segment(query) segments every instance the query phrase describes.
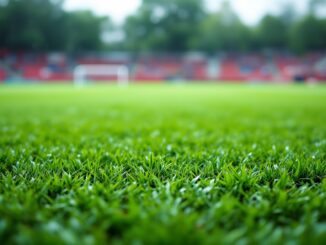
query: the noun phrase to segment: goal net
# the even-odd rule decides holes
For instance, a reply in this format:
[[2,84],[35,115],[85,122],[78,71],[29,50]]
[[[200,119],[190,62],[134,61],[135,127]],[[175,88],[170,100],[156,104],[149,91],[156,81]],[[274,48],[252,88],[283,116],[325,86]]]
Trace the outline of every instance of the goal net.
[[123,65],[78,65],[74,70],[74,84],[78,86],[80,86],[84,85],[90,81],[93,80],[97,80],[91,78],[98,77],[109,77],[111,78],[106,80],[117,80],[118,84],[121,85],[128,85],[130,81],[129,80],[129,70],[127,66]]

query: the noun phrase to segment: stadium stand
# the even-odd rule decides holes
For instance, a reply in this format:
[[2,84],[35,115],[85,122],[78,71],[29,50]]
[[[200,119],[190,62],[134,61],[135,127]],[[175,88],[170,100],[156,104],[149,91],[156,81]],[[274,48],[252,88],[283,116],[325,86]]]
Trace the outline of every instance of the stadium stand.
[[4,81],[6,78],[6,73],[1,67],[0,69],[0,81]]
[[[177,56],[161,55],[144,55],[134,56],[122,53],[118,54],[85,54],[74,57],[63,54],[48,54],[14,53],[3,50],[0,54],[0,81],[20,80],[25,81],[34,81],[57,82],[71,81],[73,78],[73,69],[78,65],[124,65],[130,68],[131,76],[131,80],[141,82],[153,82],[182,80],[199,81],[211,80],[212,81],[237,81],[241,82],[252,81],[259,81],[266,82],[279,81],[283,82],[292,81],[326,81],[326,56],[319,54],[308,54],[303,57],[298,57],[286,54],[278,54],[271,56],[266,56],[259,54],[232,54],[207,58],[205,55],[181,55]],[[93,76],[91,80],[114,80],[115,76]]]

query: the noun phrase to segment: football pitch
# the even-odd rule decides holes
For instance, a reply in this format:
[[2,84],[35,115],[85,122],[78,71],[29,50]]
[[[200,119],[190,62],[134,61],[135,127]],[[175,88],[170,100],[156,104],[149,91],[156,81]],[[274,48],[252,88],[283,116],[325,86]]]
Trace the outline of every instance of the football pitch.
[[126,87],[95,85],[81,88],[65,85],[0,86],[0,240],[3,244],[191,244],[323,244],[326,240],[326,87],[302,85],[198,85],[142,85]]

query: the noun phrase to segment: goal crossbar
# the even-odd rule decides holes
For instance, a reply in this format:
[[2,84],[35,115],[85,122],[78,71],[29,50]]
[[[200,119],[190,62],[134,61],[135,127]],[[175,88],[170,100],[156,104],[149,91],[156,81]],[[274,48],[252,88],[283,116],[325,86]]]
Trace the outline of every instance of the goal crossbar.
[[127,66],[121,65],[78,65],[74,70],[74,81],[75,85],[84,85],[86,81],[87,76],[108,75],[115,75],[117,76],[118,84],[121,85],[128,85],[129,83],[129,70]]

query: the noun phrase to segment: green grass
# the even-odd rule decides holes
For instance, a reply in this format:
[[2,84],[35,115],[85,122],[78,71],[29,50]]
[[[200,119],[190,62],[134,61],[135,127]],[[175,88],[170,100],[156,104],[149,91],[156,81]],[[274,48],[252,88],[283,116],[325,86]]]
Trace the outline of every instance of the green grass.
[[321,244],[326,241],[326,87],[290,86],[197,85],[181,86],[162,85],[152,86],[141,85],[122,88],[111,86],[95,86],[79,89],[68,86],[0,86],[0,240],[2,244],[102,244],[106,242],[116,244]]

